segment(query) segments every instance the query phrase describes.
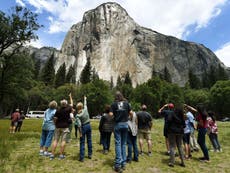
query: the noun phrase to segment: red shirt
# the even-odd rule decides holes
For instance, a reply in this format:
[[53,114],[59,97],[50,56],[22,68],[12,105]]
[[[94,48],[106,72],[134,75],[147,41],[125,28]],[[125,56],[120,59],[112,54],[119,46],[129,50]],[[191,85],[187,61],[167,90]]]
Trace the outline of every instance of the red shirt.
[[14,112],[11,116],[11,121],[13,122],[17,122],[20,117],[20,116],[19,112]]
[[199,114],[198,114],[197,118],[196,118],[198,123],[197,127],[198,129],[201,128],[207,128],[208,127],[208,123],[207,118],[205,115]]

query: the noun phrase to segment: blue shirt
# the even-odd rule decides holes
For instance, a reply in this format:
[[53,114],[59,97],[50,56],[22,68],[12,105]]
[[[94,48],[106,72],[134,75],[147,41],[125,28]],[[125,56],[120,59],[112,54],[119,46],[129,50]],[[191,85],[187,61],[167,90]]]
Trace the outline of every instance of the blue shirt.
[[52,109],[48,108],[45,112],[45,114],[42,127],[43,130],[55,130],[55,126],[53,120],[53,118],[56,112],[56,109]]
[[185,121],[186,127],[184,129],[184,133],[190,133],[194,131],[194,129],[192,125],[192,124],[196,123],[194,121],[194,117],[192,113],[191,112],[187,112],[186,114],[187,118]]

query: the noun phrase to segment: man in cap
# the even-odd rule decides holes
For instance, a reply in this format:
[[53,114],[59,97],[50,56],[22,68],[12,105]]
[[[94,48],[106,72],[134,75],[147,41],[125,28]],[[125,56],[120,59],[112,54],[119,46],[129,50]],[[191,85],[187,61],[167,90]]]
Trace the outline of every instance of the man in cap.
[[11,124],[10,129],[10,133],[15,133],[16,125],[17,127],[18,120],[20,117],[19,109],[16,109],[14,113],[12,113],[11,118]]

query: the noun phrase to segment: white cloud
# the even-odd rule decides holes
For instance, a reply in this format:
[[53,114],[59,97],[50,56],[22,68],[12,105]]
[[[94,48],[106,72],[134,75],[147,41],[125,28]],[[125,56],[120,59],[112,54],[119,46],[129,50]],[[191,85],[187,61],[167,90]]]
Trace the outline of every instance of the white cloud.
[[227,43],[220,48],[220,49],[215,51],[215,53],[220,60],[227,66],[230,67],[230,42]]
[[38,48],[42,48],[41,47],[45,46],[42,41],[38,39],[39,40],[32,40],[28,43],[25,45],[29,46],[28,45]]
[[[157,0],[113,0],[117,2],[126,9],[130,16],[138,23],[143,26],[151,28],[163,34],[175,36],[179,38],[185,38],[191,32],[187,30],[188,26],[192,25],[198,30],[203,27],[207,26],[207,25],[212,18],[218,15],[221,11],[219,7],[224,4],[228,0],[217,0],[213,1],[207,0],[188,0],[190,1],[182,0],[167,1]],[[107,0],[48,0],[18,0],[18,1],[30,4],[36,8],[38,12],[42,13],[44,11],[49,12],[50,16],[46,19],[50,21],[50,25],[48,31],[49,33],[66,32],[74,24],[81,21],[83,15],[85,11],[89,10],[97,6],[102,3],[107,2]],[[53,20],[49,20],[52,16]]]
[[24,7],[25,7],[25,4],[21,1],[23,0],[16,0],[16,3],[21,6]]

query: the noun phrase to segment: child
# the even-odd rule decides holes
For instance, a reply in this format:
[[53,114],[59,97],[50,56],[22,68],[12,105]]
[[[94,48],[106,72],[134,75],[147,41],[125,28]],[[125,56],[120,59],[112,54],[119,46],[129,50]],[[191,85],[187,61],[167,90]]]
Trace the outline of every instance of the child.
[[218,130],[217,125],[215,119],[214,113],[212,112],[208,112],[209,117],[208,118],[208,135],[211,142],[213,146],[215,152],[221,152],[222,150],[218,140]]

